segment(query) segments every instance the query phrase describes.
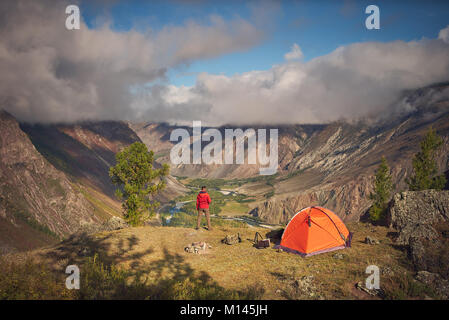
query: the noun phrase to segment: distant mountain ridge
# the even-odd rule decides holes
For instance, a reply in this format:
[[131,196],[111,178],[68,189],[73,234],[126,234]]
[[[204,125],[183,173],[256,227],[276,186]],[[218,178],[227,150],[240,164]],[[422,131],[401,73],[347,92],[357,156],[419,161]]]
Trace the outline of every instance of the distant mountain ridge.
[[[382,156],[386,157],[391,167],[396,190],[403,190],[406,186],[404,180],[411,172],[411,159],[418,150],[420,141],[428,127],[433,126],[444,139],[444,145],[439,154],[439,166],[443,172],[449,170],[449,83],[441,83],[405,93],[402,99],[397,102],[402,105],[393,110],[409,110],[386,115],[375,123],[364,122],[348,123],[343,121],[319,125],[299,125],[279,126],[279,161],[278,176],[269,183],[273,186],[255,183],[243,186],[238,190],[244,193],[260,195],[257,189],[272,195],[269,199],[260,198],[252,206],[252,214],[272,223],[285,223],[296,212],[302,208],[311,205],[321,205],[332,209],[345,220],[358,220],[370,206],[369,194],[372,190],[374,172]],[[191,177],[236,179],[258,177],[258,165],[204,165],[182,164],[171,168],[174,175]],[[157,150],[158,161],[169,163],[169,152],[174,143],[169,141],[170,132],[177,127],[164,124],[153,124],[149,123],[131,126],[150,149]]]

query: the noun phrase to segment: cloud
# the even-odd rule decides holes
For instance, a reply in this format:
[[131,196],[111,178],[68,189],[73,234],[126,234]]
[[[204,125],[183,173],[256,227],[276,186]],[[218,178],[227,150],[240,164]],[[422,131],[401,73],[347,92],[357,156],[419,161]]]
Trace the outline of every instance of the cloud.
[[[263,123],[267,124],[282,123],[320,123],[338,120],[357,120],[365,118],[376,119],[412,111],[413,106],[400,102],[403,91],[449,80],[449,43],[444,41],[446,33],[442,30],[438,39],[424,39],[417,41],[370,42],[358,43],[340,47],[329,54],[315,58],[307,62],[290,59],[267,70],[253,71],[229,76],[204,73],[198,75],[196,84],[191,87],[168,87],[169,99],[162,95],[157,108],[167,110],[177,110],[177,99],[181,100],[182,117],[193,117],[211,125]],[[297,48],[293,47],[286,57],[299,57]],[[152,106],[150,102],[146,106],[147,113],[151,114]],[[188,112],[190,105],[193,112]],[[198,111],[202,105],[202,112]]]
[[449,25],[444,28],[445,29],[440,30],[438,38],[442,40],[447,43],[449,43]]
[[298,60],[302,58],[303,56],[303,54],[298,44],[294,43],[291,48],[291,51],[286,53],[284,56],[284,59],[289,61],[294,60]]
[[[20,1],[1,1],[0,6],[0,100],[0,106],[24,121],[43,122],[76,121],[86,119],[121,119],[136,120],[138,112],[132,108],[137,105],[134,90],[156,80],[164,80],[168,69],[198,60],[210,58],[231,52],[246,50],[259,43],[264,36],[263,32],[247,21],[238,17],[228,21],[223,20],[220,16],[211,16],[207,24],[199,24],[194,21],[187,21],[178,25],[168,25],[158,31],[148,30],[141,32],[134,30],[117,32],[112,29],[107,23],[90,30],[82,20],[80,30],[69,31],[65,27],[65,7],[70,3],[59,1]],[[152,101],[159,100],[156,96]]]
[[65,3],[46,0],[38,1],[0,1],[0,106],[24,121],[39,122],[52,122],[86,120],[165,121],[183,123],[193,120],[200,120],[209,125],[265,123],[322,123],[336,120],[386,116],[411,111],[414,107],[406,103],[399,103],[402,91],[449,80],[449,27],[441,30],[437,38],[406,42],[402,41],[357,43],[340,47],[328,54],[305,62],[301,60],[301,47],[295,43],[285,57],[285,61],[267,70],[256,70],[230,76],[205,73],[198,74],[196,84],[190,87],[165,84],[167,70],[181,65],[231,52],[246,50],[260,43],[266,33],[258,26],[271,12],[253,9],[254,19],[249,21],[238,17],[227,21],[219,16],[211,16],[208,23],[200,24],[194,21],[187,21],[179,25],[168,25],[158,31],[113,31],[108,23],[89,30],[82,21],[81,30],[69,31],[65,29]]

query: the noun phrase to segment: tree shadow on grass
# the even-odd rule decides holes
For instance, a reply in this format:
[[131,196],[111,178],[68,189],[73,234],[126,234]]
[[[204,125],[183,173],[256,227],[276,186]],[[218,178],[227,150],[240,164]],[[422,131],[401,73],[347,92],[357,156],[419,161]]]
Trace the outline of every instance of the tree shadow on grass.
[[264,289],[259,286],[253,286],[242,288],[238,290],[226,289],[219,285],[207,272],[203,271],[197,272],[187,263],[182,255],[175,253],[170,253],[167,248],[162,248],[163,258],[144,265],[134,271],[135,276],[144,274],[147,276],[145,297],[152,299],[200,300],[207,299],[217,300],[226,299],[257,299],[263,297]]
[[[257,286],[247,287],[240,290],[231,290],[221,287],[208,273],[203,271],[197,272],[187,263],[182,255],[170,252],[167,248],[162,248],[162,258],[148,263],[143,263],[142,258],[154,252],[151,247],[137,252],[133,252],[140,243],[138,237],[132,236],[122,239],[113,239],[114,233],[103,236],[98,236],[85,234],[72,237],[64,241],[56,248],[42,253],[40,257],[42,259],[65,279],[64,271],[67,266],[73,264],[79,266],[80,272],[81,289],[75,294],[78,299],[208,299],[254,299],[261,298],[264,292],[263,288]],[[124,268],[120,264],[128,264],[130,268]]]
[[38,258],[47,262],[54,271],[61,271],[61,267],[65,267],[72,264],[81,265],[86,261],[86,258],[98,255],[104,263],[108,264],[131,263],[132,267],[137,267],[141,264],[140,259],[154,252],[152,246],[146,249],[138,252],[132,252],[140,241],[136,236],[132,235],[124,239],[119,239],[116,245],[112,245],[113,233],[103,236],[98,236],[84,233],[82,234],[74,235],[63,241],[55,248],[50,251],[45,251],[40,254]]

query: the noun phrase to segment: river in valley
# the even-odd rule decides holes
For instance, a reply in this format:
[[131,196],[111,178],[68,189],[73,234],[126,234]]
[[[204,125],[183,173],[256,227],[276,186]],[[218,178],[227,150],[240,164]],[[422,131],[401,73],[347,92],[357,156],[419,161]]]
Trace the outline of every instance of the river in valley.
[[[239,216],[233,216],[215,215],[211,215],[211,217],[217,218],[225,220],[232,220],[244,222],[250,227],[260,227],[270,229],[276,229],[282,226],[279,225],[270,224],[256,220],[250,216],[241,215]],[[169,225],[171,220],[175,214],[181,211],[185,204],[195,200],[191,200],[189,201],[178,202],[173,206],[168,209],[169,216],[165,218],[165,224]],[[225,190],[223,191],[228,193],[224,195],[231,193],[229,191]],[[233,194],[237,194],[235,192],[231,191]]]

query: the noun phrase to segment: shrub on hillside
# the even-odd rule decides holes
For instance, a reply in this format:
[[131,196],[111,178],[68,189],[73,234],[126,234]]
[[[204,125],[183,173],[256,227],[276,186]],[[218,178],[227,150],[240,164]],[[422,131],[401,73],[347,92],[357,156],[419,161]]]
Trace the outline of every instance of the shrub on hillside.
[[59,276],[50,270],[47,265],[38,262],[28,257],[23,261],[9,261],[4,258],[0,257],[0,300],[30,300],[53,299],[74,299],[73,291],[66,289],[63,277]]

